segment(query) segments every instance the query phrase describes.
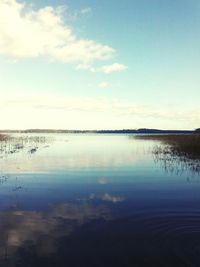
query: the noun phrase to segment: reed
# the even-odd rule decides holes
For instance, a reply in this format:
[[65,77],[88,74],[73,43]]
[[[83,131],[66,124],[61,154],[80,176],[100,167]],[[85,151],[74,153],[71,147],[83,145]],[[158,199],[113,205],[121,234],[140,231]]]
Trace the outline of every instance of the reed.
[[145,140],[160,141],[161,143],[166,145],[163,149],[159,148],[162,150],[162,154],[165,150],[166,153],[170,153],[170,154],[188,158],[193,159],[200,159],[200,135],[198,134],[192,134],[190,135],[139,135],[135,136],[135,138]]
[[8,140],[9,136],[5,134],[0,134],[0,141],[4,141]]
[[200,134],[180,135],[154,135],[138,135],[134,138],[141,140],[146,140],[155,141],[155,145],[153,147],[152,152],[154,156],[156,162],[160,162],[162,167],[164,168],[166,172],[174,173],[179,174],[190,171],[192,175],[200,175]]

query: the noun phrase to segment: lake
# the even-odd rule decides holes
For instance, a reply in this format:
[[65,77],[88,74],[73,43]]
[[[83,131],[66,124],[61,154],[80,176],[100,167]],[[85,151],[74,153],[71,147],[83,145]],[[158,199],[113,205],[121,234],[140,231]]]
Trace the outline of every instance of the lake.
[[162,266],[170,267],[189,266],[200,266],[200,174],[183,167],[183,163],[158,160],[151,152],[158,142],[134,139],[134,136],[127,135],[85,134],[34,134],[24,135],[16,134],[14,139],[0,143],[0,266],[34,267],[47,266],[91,267]]

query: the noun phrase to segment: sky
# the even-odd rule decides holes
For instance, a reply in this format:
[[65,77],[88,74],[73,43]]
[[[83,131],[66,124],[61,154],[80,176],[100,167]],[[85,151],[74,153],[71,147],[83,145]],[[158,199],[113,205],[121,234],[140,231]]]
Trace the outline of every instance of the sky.
[[171,129],[194,129],[200,127],[200,110],[199,106],[200,94],[200,0],[194,0],[78,0],[0,0],[0,129],[28,129],[32,128],[53,129],[127,129],[148,128]]

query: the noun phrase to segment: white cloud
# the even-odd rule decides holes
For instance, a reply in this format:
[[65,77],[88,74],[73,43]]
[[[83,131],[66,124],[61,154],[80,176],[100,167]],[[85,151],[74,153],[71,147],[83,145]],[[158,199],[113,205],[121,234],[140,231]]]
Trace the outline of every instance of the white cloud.
[[110,74],[114,72],[121,72],[127,70],[128,68],[127,66],[119,63],[114,63],[110,65],[106,65],[99,68],[95,68],[89,64],[85,63],[83,64],[79,64],[77,67],[77,69],[87,70],[93,73],[101,73]]
[[98,85],[99,88],[108,88],[109,86],[109,84],[108,83],[103,81],[104,82],[100,82]]
[[85,63],[81,64],[83,63],[79,64],[76,68],[78,70],[87,70],[93,73],[96,73],[97,72],[96,67],[95,69],[92,65],[91,67],[91,64],[86,63],[85,65]]
[[80,10],[80,13],[84,15],[85,14],[91,13],[92,9],[89,7],[85,8],[84,8]]
[[[26,58],[33,58],[41,56],[49,58],[51,60],[59,61],[65,63],[87,64],[89,65],[98,60],[105,60],[109,59],[114,55],[115,51],[114,49],[106,45],[87,39],[78,39],[70,26],[65,24],[63,19],[64,7],[53,8],[52,6],[48,6],[35,10],[26,4],[17,2],[16,0],[0,0],[0,54],[8,56],[15,59]],[[83,13],[89,12],[89,9],[84,9]]]
[[128,67],[122,64],[116,63],[110,65],[106,65],[99,69],[99,72],[102,72],[108,74],[115,72],[118,72],[125,71]]

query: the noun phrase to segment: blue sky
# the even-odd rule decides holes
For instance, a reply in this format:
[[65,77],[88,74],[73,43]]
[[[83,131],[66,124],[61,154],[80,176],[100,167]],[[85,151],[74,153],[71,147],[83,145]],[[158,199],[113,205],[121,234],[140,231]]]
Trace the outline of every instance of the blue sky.
[[199,91],[200,77],[199,73],[200,65],[200,3],[196,0],[127,0],[123,1],[109,0],[88,0],[66,1],[28,0],[24,1],[14,0],[0,0],[0,107],[2,118],[0,127],[13,129],[20,128],[102,129],[137,128],[144,127],[170,129],[192,129],[200,127]]

